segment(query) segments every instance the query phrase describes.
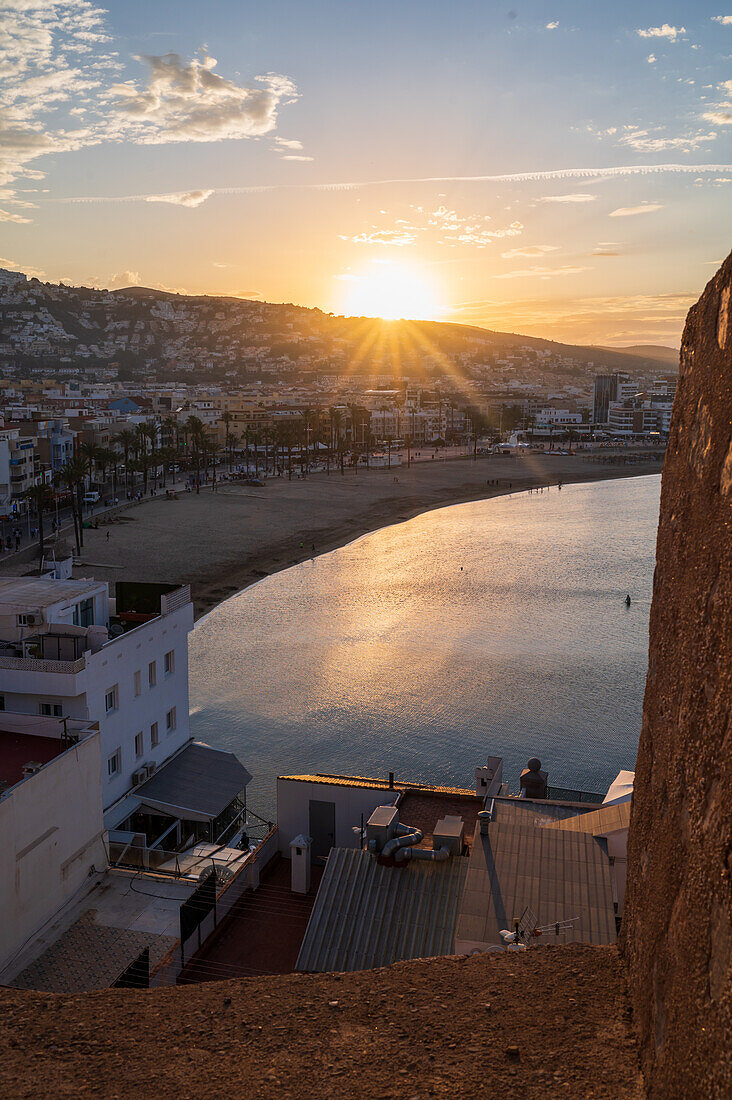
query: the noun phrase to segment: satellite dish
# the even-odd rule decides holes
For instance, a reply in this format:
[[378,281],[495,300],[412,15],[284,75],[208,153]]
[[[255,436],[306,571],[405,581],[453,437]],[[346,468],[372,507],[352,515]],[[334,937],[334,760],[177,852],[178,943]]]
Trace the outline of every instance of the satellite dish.
[[198,877],[198,882],[203,883],[215,875],[217,883],[222,884],[230,881],[234,876],[234,872],[229,868],[223,865],[221,866],[207,865],[200,873]]

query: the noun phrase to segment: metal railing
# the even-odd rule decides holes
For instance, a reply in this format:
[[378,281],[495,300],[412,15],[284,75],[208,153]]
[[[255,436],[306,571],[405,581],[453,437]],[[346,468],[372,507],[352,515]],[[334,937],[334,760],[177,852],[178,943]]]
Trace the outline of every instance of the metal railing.
[[166,615],[171,613],[191,602],[191,598],[190,585],[185,585],[178,589],[161,597],[161,614]]

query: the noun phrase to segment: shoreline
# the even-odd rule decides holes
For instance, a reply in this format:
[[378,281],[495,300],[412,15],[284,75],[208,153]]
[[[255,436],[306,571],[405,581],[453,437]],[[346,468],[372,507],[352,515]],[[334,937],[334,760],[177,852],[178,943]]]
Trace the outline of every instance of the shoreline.
[[[446,496],[444,500],[416,506],[408,510],[401,508],[389,509],[377,508],[378,516],[355,524],[341,524],[326,532],[319,532],[319,540],[315,553],[305,553],[286,562],[282,561],[283,546],[264,547],[243,561],[233,574],[230,567],[222,567],[205,580],[190,583],[195,610],[195,623],[199,622],[226,600],[243,592],[271,576],[352,544],[367,536],[385,528],[402,523],[436,510],[457,505],[515,495],[539,488],[555,488],[559,482],[548,483],[538,477],[513,488],[498,487],[457,497]],[[611,473],[604,466],[601,471],[561,479],[562,486],[617,480],[623,478],[661,475],[662,464],[647,463],[633,467],[619,469]],[[226,595],[219,595],[222,584],[230,586],[237,575],[241,576],[243,583],[229,591]],[[307,544],[309,537],[307,533],[302,541]]]
[[[646,461],[619,463],[615,455],[587,457],[579,455],[466,456],[382,469],[317,472],[304,479],[271,478],[264,486],[249,486],[239,481],[225,481],[196,493],[179,492],[174,500],[158,495],[99,520],[99,527],[84,530],[84,546],[73,577],[190,585],[197,621],[220,603],[267,576],[339,548],[367,534],[436,509],[543,488],[659,474],[662,468],[661,456],[647,457]],[[30,549],[18,556],[27,560],[0,562],[0,574],[26,575],[31,567]]]

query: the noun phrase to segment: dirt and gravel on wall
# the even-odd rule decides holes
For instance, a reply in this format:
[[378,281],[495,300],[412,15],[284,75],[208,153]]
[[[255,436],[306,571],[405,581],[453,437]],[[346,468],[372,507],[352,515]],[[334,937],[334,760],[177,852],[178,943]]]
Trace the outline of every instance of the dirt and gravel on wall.
[[67,996],[0,990],[0,1092],[5,1099],[73,1097],[146,1098],[327,1098],[516,1097],[528,1100],[568,1097],[580,1100],[639,1100],[643,1095],[623,971],[616,948],[570,946],[399,963],[379,970],[348,974],[274,976],[144,992],[118,991]]

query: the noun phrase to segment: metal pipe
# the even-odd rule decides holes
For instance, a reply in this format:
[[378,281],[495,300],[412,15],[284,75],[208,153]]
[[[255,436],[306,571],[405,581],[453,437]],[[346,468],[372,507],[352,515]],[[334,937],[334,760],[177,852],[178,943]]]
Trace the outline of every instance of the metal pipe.
[[415,844],[419,844],[423,838],[423,833],[418,829],[406,825],[398,824],[396,830],[398,835],[394,837],[385,844],[382,850],[381,855],[387,858],[404,847]]
[[450,856],[450,852],[448,848],[444,846],[435,850],[416,848],[418,847],[406,847],[397,852],[395,859],[399,862],[415,859],[439,862],[447,860]]

